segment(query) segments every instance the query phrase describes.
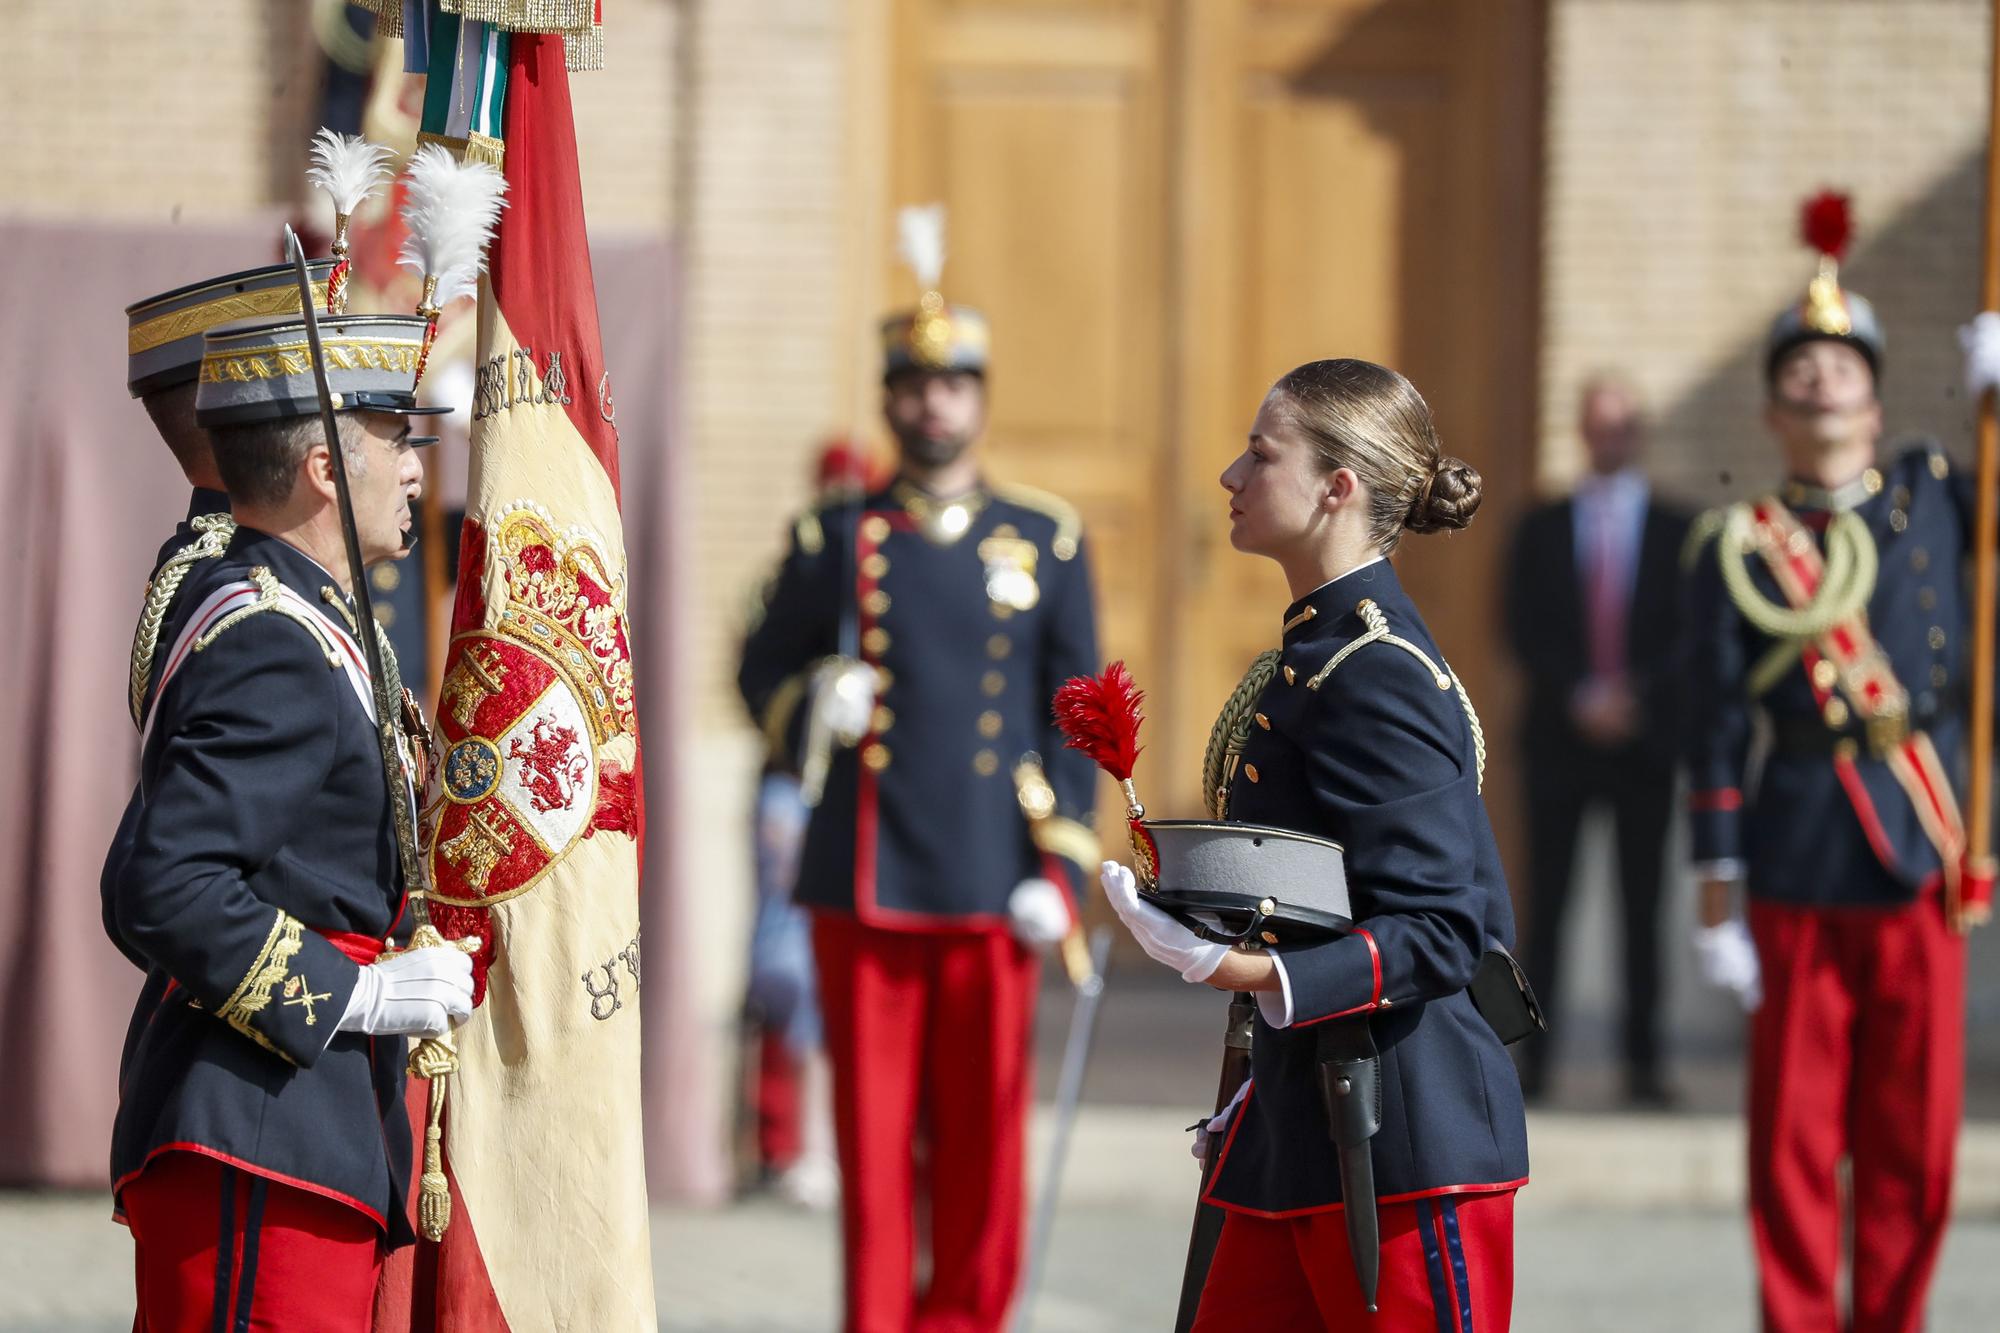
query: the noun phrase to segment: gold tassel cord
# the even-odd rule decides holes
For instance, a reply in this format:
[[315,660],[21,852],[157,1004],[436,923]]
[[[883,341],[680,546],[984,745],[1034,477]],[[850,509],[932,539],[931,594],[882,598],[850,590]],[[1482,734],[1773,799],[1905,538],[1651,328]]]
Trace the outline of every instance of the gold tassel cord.
[[1254,717],[1254,704],[1276,674],[1281,656],[1280,650],[1267,650],[1253,661],[1223,707],[1211,729],[1202,765],[1202,790],[1211,818],[1226,818],[1226,792],[1231,759],[1239,755],[1247,742]]
[[1758,547],[1751,507],[1739,504],[1730,511],[1716,550],[1720,569],[1731,602],[1752,626],[1769,637],[1804,642],[1818,637],[1836,623],[1862,611],[1873,591],[1879,570],[1879,554],[1864,521],[1851,511],[1834,515],[1825,535],[1826,559],[1820,588],[1809,605],[1796,609],[1774,603],[1757,590],[1747,565],[1747,556]]

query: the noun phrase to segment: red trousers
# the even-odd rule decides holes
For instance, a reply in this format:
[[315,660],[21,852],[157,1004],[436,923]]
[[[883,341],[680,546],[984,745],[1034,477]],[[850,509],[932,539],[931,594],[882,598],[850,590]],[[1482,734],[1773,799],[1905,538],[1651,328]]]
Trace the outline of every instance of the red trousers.
[[781,1033],[764,1032],[758,1038],[758,1056],[751,1098],[756,1126],[758,1165],[779,1171],[792,1165],[801,1155],[803,1143],[803,1062]]
[[[1031,1100],[1031,1040],[1038,961],[1005,933],[912,933],[874,929],[844,915],[815,915],[813,934],[833,1090],[835,1131],[842,1176],[846,1329],[853,1333],[985,1333],[1002,1330],[1020,1267],[1026,1119]],[[929,1221],[930,1282],[921,1296],[915,1290],[916,1222],[920,1204]],[[914,1144],[921,1138],[928,1146],[927,1168],[920,1186]]]
[[[1749,1197],[1760,1275],[1763,1327],[1771,1333],[1849,1329],[1857,1333],[1912,1333],[1922,1327],[1925,1295],[1946,1228],[1963,1083],[1965,943],[1946,928],[1939,902],[1933,896],[1906,907],[1879,909],[1794,907],[1753,901],[1748,918],[1763,969],[1765,999],[1751,1022]],[[1843,1155],[1852,1162],[1852,1317],[1842,1320],[1835,1301],[1842,1226],[1834,1172]]]
[[382,1261],[381,1233],[372,1219],[355,1208],[196,1153],[177,1151],[160,1155],[120,1192],[121,1202],[135,1241],[137,1305],[134,1333],[366,1333],[371,1326],[374,1289]]
[[1380,1206],[1381,1262],[1376,1314],[1370,1315],[1362,1302],[1341,1209],[1278,1220],[1231,1212],[1224,1224],[1193,1327],[1195,1333],[1276,1333],[1319,1329],[1373,1333],[1507,1333],[1513,1290],[1513,1190],[1478,1194],[1443,1195]]

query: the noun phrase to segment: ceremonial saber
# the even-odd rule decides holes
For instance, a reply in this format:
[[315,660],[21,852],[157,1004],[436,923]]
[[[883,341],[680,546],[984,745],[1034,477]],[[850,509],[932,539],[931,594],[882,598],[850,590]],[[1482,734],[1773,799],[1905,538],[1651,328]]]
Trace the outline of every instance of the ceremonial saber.
[[[1971,688],[1970,769],[1965,821],[1966,835],[1965,879],[1974,885],[1990,885],[1995,868],[1992,846],[1992,786],[1996,596],[2000,596],[2000,553],[1995,550],[2000,531],[2000,411],[1990,388],[1978,402],[1977,485],[1974,532],[1973,659]],[[1982,311],[2000,310],[2000,0],[1994,0],[1990,59],[1989,126],[1983,236]],[[1960,934],[1985,921],[1991,909],[1982,892],[1948,893],[1947,921]],[[1945,876],[1948,890],[1953,886],[1953,876]]]
[[1075,984],[1076,998],[1057,1086],[1053,1135],[1030,1234],[1029,1260],[1012,1323],[1013,1333],[1026,1333],[1032,1327],[1031,1310],[1043,1273],[1059,1195],[1059,1186],[1078,1109],[1113,937],[1109,927],[1099,926],[1089,936],[1090,974]]
[[[413,805],[396,732],[396,718],[402,702],[392,695],[376,625],[349,484],[346,460],[323,356],[317,308],[301,242],[289,224],[285,228],[287,250],[295,270],[323,434],[331,457],[337,504],[355,604],[356,631],[370,677],[382,763],[391,806],[400,866],[416,926],[408,948],[433,947],[447,943],[429,920],[416,842]],[[429,1109],[419,1201],[419,1225],[427,1240],[440,1240],[450,1220],[449,1186],[442,1167],[441,1120],[448,1078],[457,1068],[457,1056],[449,1036],[422,1039],[410,1055],[410,1074],[429,1080]]]
[[[1175,1325],[1175,1333],[1187,1333],[1192,1328],[1226,1215],[1222,1209],[1205,1201],[1220,1154],[1219,1136],[1210,1135],[1203,1160],[1196,1214],[1191,1231]],[[1222,1065],[1213,1115],[1221,1115],[1250,1077],[1252,1038],[1256,1008],[1254,996],[1247,992],[1235,992],[1229,1004]]]

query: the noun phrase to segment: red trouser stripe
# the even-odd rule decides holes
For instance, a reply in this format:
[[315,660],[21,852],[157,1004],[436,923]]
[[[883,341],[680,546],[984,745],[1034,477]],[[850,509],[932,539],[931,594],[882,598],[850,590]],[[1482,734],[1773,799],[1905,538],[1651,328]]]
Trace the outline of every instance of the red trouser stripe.
[[1513,1287],[1513,1191],[1380,1204],[1381,1261],[1377,1314],[1369,1315],[1362,1301],[1340,1211],[1279,1220],[1231,1213],[1225,1221],[1194,1325],[1194,1333],[1264,1333],[1279,1329],[1365,1330],[1369,1333],[1508,1333]]
[[[1031,1031],[1038,961],[1004,932],[901,932],[870,927],[844,914],[818,913],[813,931],[828,1055],[832,1067],[836,1139],[841,1167],[847,1333],[904,1333],[913,1328],[1001,1330],[1018,1277],[1023,1209],[1026,1119],[1031,1099]],[[921,1296],[915,1291],[915,1218],[928,1213],[933,1276]]]
[[[1774,1333],[1849,1327],[1856,1333],[1917,1333],[1946,1224],[1963,1081],[1964,940],[1947,929],[1939,901],[1930,897],[1894,908],[1813,908],[1752,901],[1749,918],[1764,973],[1765,1000],[1751,1021],[1749,1193],[1765,1330]],[[1853,1160],[1852,1324],[1840,1324],[1836,1292],[1843,1227],[1834,1175],[1843,1155]]]
[[199,1154],[172,1151],[157,1158],[122,1190],[121,1198],[135,1241],[136,1333],[348,1333],[369,1328],[376,1277],[381,1265],[380,1232],[369,1218],[354,1209]]

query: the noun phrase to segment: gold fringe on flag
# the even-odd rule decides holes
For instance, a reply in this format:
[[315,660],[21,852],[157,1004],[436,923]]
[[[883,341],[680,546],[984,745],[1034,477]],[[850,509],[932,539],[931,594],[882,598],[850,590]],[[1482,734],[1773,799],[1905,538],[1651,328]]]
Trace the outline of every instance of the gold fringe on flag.
[[505,145],[502,139],[474,132],[463,138],[421,131],[417,135],[417,145],[434,144],[447,148],[457,160],[487,163],[498,169],[504,169]]

